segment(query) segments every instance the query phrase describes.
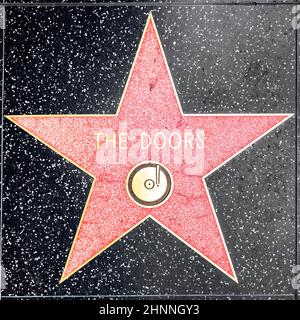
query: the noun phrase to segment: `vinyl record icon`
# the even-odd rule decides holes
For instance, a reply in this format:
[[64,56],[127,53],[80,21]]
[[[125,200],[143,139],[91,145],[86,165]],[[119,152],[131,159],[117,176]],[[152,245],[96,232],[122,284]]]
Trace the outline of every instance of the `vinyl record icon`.
[[149,208],[161,205],[168,199],[171,194],[173,188],[173,184],[172,177],[170,173],[164,166],[159,163],[153,162],[146,162],[139,164],[132,169],[128,175],[127,180],[127,190],[129,195],[134,202],[140,206]]

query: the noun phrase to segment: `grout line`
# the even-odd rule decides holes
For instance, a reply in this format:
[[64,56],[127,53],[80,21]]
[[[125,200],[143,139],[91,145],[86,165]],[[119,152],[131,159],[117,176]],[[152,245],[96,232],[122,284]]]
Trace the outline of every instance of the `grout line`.
[[1,296],[8,299],[23,298],[45,298],[43,299],[52,298],[126,298],[124,297],[131,298],[138,298],[163,297],[169,298],[174,297],[225,297],[223,298],[232,297],[254,297],[252,298],[259,297],[292,297],[294,294],[236,294],[238,295],[232,294],[171,294],[143,295],[144,294],[136,295],[124,295],[119,295],[51,295],[47,296],[39,295],[21,295]]
[[[296,42],[295,51],[295,86],[296,84],[295,91],[295,145],[295,265],[298,265],[298,31],[296,27],[295,32],[295,44]],[[298,298],[298,291],[299,290],[295,289],[295,300],[299,299]]]
[[270,6],[279,6],[299,5],[299,1],[275,2],[257,1],[235,2],[230,2],[226,3],[222,2],[209,2],[199,3],[188,2],[184,3],[178,2],[173,2],[168,3],[160,2],[139,2],[115,2],[95,3],[77,2],[63,2],[57,3],[53,2],[45,3],[38,2],[32,3],[12,2],[12,3],[7,2],[3,2],[3,5],[9,7],[37,7],[35,6],[44,7],[54,6],[61,7],[70,7],[74,6],[79,7],[127,7],[131,6],[140,7],[173,7],[182,7],[213,6],[259,6],[263,5]]
[[[3,164],[4,160],[3,153],[3,143],[4,145],[3,137],[4,107],[4,76],[5,46],[5,26],[2,31],[2,92],[1,96],[2,100],[1,107],[1,171],[0,176],[1,180],[0,201],[0,254],[0,267],[1,265],[0,272],[0,301],[2,298],[2,271],[3,267],[2,258],[2,228],[3,222],[2,224],[3,216]],[[4,18],[5,20],[5,16],[4,14]]]

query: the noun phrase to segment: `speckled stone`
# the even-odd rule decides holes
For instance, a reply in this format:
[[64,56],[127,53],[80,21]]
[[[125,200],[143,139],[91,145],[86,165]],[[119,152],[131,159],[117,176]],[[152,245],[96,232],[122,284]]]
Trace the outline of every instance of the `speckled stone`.
[[[298,76],[297,81],[298,79],[297,86],[297,98],[298,106],[297,104],[298,109],[297,134],[297,140],[296,142],[298,146],[296,153],[297,151],[297,195],[299,195],[300,185],[299,166],[300,168],[300,151],[299,147],[300,135],[300,119],[299,108],[300,102],[299,97],[300,83],[299,78],[300,80],[300,69],[299,71],[300,61],[299,53],[300,51],[300,39],[299,30],[298,28],[297,34],[297,38],[298,54],[297,58],[298,64],[297,74]],[[298,196],[297,198],[297,213],[296,211],[297,219],[296,237],[297,239],[297,254],[296,265],[300,265],[300,214],[299,216],[300,208],[300,201]],[[300,301],[300,288],[299,286],[298,294],[298,298]]]
[[[2,76],[3,66],[3,31],[4,30],[0,29],[0,70]],[[1,260],[1,252],[0,254],[0,266],[1,270],[0,285],[0,290],[4,289],[6,285],[5,275],[5,271],[2,265]],[[1,91],[0,98],[1,110],[2,108],[2,96],[3,80],[1,75],[0,78],[0,85]],[[2,215],[0,212],[0,244],[2,244],[1,238]],[[3,116],[2,118],[2,113],[1,111],[0,120],[0,129],[2,133],[2,124]],[[2,171],[3,154],[1,150],[1,155],[0,159],[1,169]],[[0,147],[2,151],[2,148],[3,142],[1,137],[0,140]],[[2,203],[2,195],[0,195],[0,200]],[[1,180],[0,185],[1,186],[2,186],[2,182]]]
[[[259,4],[268,3],[272,4],[281,3],[292,3],[292,1],[286,0],[258,0],[254,1],[244,0],[144,0],[146,1],[140,0],[7,0],[6,3],[67,3],[76,3],[93,4],[109,5],[113,4],[118,5],[125,5],[135,3],[138,5],[143,5],[150,4],[160,6],[158,5],[165,4],[163,5],[181,6],[187,4],[191,5],[196,4],[194,5],[208,4],[212,3],[213,4],[226,4],[231,3],[237,4],[250,3],[248,4],[254,3]],[[298,0],[294,0],[295,4],[299,1]]]
[[[91,262],[60,286],[58,282],[81,215],[91,183],[91,178],[6,120],[4,134],[4,157],[3,263],[6,273],[7,286],[2,295],[24,296],[31,295],[61,296],[166,295],[207,297],[250,298],[266,298],[283,299],[294,294],[290,281],[292,267],[295,263],[295,189],[294,160],[295,124],[292,118],[210,176],[207,182],[228,247],[240,281],[237,285],[153,221],[146,221]],[[273,6],[239,6],[137,7],[13,7],[7,8],[7,25],[5,43],[5,114],[40,114],[107,113],[116,111],[143,29],[147,14],[152,10],[183,109],[187,113],[252,113],[268,112],[295,113],[295,36],[291,26],[291,6]]]

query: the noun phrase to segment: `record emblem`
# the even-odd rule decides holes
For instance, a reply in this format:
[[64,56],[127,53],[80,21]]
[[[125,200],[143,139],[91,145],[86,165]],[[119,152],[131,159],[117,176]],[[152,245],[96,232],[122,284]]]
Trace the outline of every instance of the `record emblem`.
[[168,199],[172,192],[173,186],[172,177],[169,171],[162,165],[158,163],[154,162],[146,162],[139,164],[132,169],[128,175],[127,180],[127,191],[131,199],[137,204],[143,207],[149,208],[158,206],[164,203]]

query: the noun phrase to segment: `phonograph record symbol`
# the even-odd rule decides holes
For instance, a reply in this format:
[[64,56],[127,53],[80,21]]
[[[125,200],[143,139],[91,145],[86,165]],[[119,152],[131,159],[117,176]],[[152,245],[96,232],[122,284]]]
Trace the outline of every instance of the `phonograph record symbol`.
[[[117,112],[109,115],[11,115],[5,116],[18,126],[94,178],[78,228],[61,277],[61,283],[67,279],[94,258],[146,219],[151,218],[162,226],[233,280],[238,281],[206,183],[205,178],[246,148],[291,117],[291,114],[183,114],[153,18],[151,13],[147,21]],[[126,122],[126,132],[123,127]],[[108,150],[108,144],[113,146]],[[156,133],[152,135],[154,128]]]

